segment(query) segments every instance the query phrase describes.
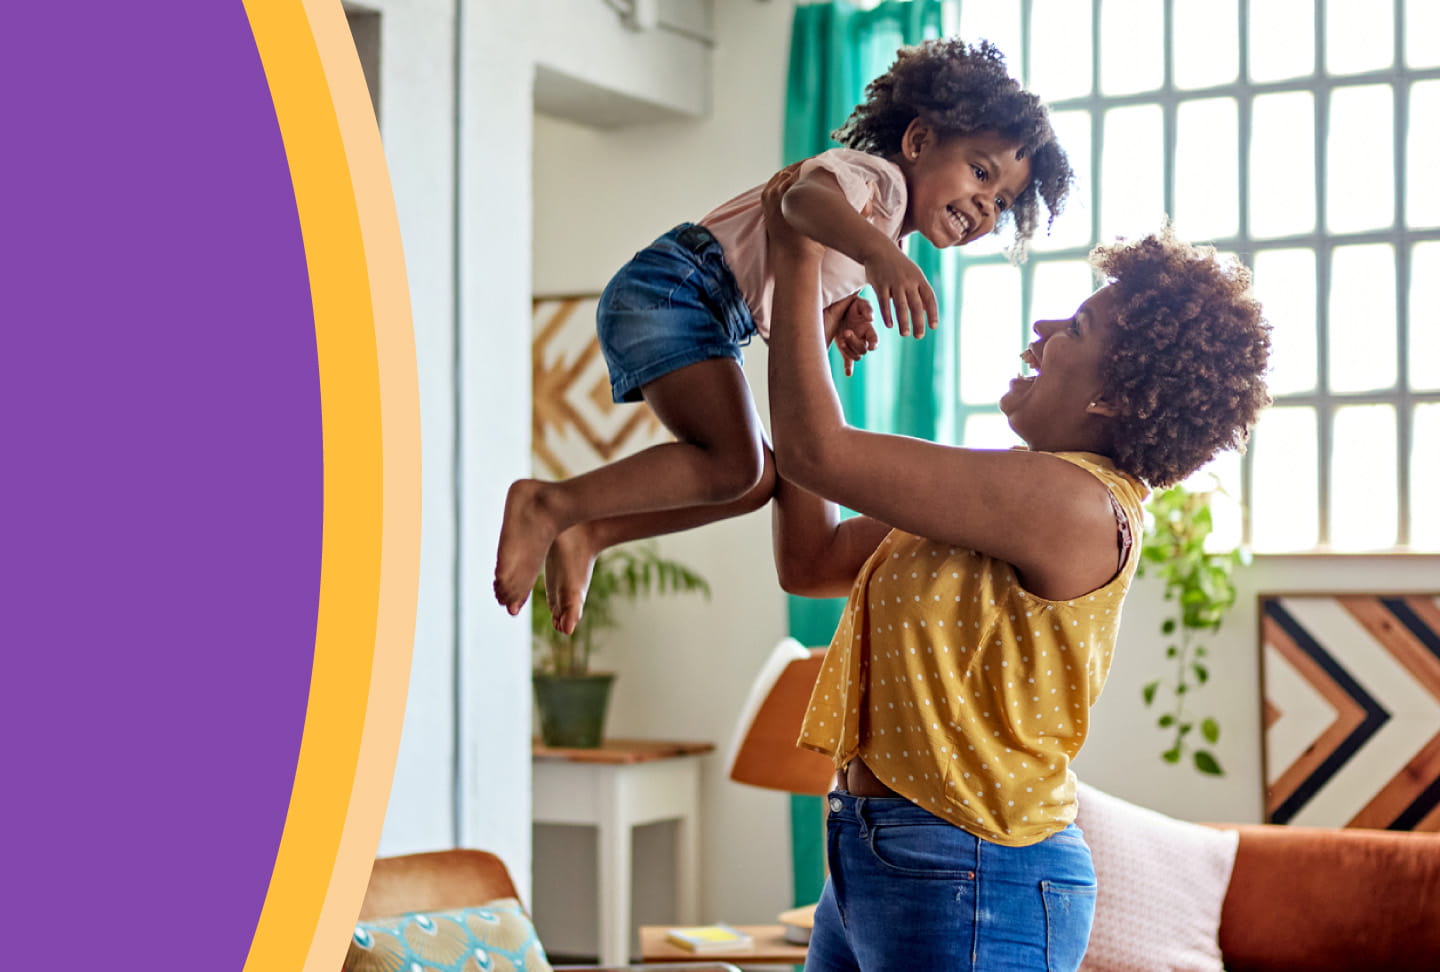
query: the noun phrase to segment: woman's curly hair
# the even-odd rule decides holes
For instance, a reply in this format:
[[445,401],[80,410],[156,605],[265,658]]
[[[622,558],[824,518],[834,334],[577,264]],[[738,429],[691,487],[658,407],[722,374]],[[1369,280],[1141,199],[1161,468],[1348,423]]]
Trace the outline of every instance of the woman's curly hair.
[[1118,298],[1109,358],[1104,367],[1104,398],[1119,410],[1112,422],[1112,456],[1118,467],[1159,489],[1179,482],[1225,448],[1242,449],[1259,411],[1270,402],[1264,379],[1270,348],[1270,329],[1251,290],[1251,272],[1236,260],[1219,261],[1212,246],[1194,246],[1178,240],[1169,226],[1140,240],[1099,246],[1091,252],[1090,262],[1110,280]]
[[1043,199],[1048,213],[1046,231],[1063,208],[1074,174],[1051,126],[1047,109],[1036,95],[1024,90],[1007,72],[1003,53],[986,40],[972,46],[957,38],[943,38],[900,49],[892,66],[867,86],[864,101],[831,137],[847,147],[885,156],[899,154],[904,133],[912,121],[919,117],[943,138],[992,131],[1021,146],[1018,157],[1031,160],[1031,182],[1001,217],[1015,221],[1015,253],[1020,256],[1039,223],[1038,204]]

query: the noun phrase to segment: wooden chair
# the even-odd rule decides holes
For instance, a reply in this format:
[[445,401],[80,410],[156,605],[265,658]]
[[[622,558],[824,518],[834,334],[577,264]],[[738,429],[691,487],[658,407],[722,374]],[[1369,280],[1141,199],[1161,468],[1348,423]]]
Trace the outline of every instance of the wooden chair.
[[795,745],[813,686],[818,677],[826,649],[808,649],[791,637],[779,642],[754,680],[729,751],[729,777],[736,782],[798,794],[825,795],[833,786],[835,774],[831,758]]

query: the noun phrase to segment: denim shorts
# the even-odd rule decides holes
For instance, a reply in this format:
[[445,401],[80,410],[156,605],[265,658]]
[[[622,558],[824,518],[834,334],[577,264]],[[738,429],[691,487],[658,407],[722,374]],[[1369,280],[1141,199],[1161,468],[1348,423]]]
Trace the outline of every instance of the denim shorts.
[[686,223],[676,227],[639,252],[611,279],[601,296],[597,310],[597,331],[609,372],[614,402],[640,401],[642,385],[682,367],[712,358],[729,358],[743,363],[741,348],[757,330],[753,316],[723,255],[721,244],[702,226]]
[[1089,850],[1079,829],[1073,825],[1037,844],[1015,848],[982,840],[901,798],[866,798],[839,791],[829,794],[828,855],[830,872],[818,907],[805,970],[811,972],[1068,972],[1078,969],[1087,947],[1097,887]]

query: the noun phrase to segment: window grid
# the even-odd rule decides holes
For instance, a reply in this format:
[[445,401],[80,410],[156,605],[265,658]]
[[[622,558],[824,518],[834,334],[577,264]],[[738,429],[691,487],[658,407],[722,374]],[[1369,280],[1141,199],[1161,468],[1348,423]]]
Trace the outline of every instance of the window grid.
[[[1178,115],[1181,104],[1212,98],[1233,98],[1237,107],[1237,152],[1238,226],[1234,235],[1205,240],[1221,251],[1236,253],[1253,269],[1256,253],[1303,248],[1315,254],[1316,372],[1313,391],[1275,395],[1275,405],[1313,408],[1317,426],[1318,541],[1314,551],[1325,551],[1331,542],[1332,438],[1336,409],[1351,405],[1387,404],[1395,408],[1398,504],[1395,546],[1403,549],[1410,545],[1412,417],[1417,404],[1440,402],[1440,391],[1411,389],[1408,362],[1412,250],[1418,242],[1440,240],[1440,227],[1412,228],[1405,223],[1410,90],[1418,82],[1440,79],[1440,67],[1412,68],[1405,64],[1405,1],[1393,0],[1393,61],[1389,68],[1336,76],[1326,73],[1326,0],[1313,0],[1314,56],[1311,74],[1275,81],[1250,81],[1250,0],[1237,2],[1238,77],[1234,82],[1181,90],[1174,86],[1174,0],[1162,0],[1163,76],[1160,89],[1115,95],[1102,92],[1100,64],[1106,55],[1101,27],[1102,0],[1091,0],[1091,51],[1090,92],[1082,96],[1049,100],[1052,112],[1087,111],[1090,133],[1088,204],[1090,221],[1089,241],[1067,248],[1034,252],[1020,269],[1022,319],[1017,353],[1029,339],[1036,267],[1059,261],[1083,260],[1101,236],[1105,112],[1122,106],[1158,105],[1162,113],[1163,203],[1166,212],[1175,212]],[[1371,243],[1393,246],[1395,267],[1396,378],[1392,387],[1363,392],[1334,392],[1329,379],[1331,271],[1336,248]],[[1328,197],[1330,106],[1334,91],[1368,85],[1386,85],[1392,101],[1393,215],[1388,228],[1343,232],[1329,230]],[[1312,94],[1314,121],[1314,227],[1308,232],[1258,239],[1251,237],[1251,125],[1255,97],[1293,92]],[[1032,0],[1020,0],[1020,51],[1006,52],[1013,70],[1028,78],[1032,36]],[[1244,542],[1252,538],[1253,448],[1242,460],[1240,477]],[[964,302],[964,271],[973,266],[1006,262],[1003,254],[962,255],[946,268],[957,275],[955,291]],[[960,437],[970,416],[999,414],[995,405],[973,404],[956,394],[952,427]]]

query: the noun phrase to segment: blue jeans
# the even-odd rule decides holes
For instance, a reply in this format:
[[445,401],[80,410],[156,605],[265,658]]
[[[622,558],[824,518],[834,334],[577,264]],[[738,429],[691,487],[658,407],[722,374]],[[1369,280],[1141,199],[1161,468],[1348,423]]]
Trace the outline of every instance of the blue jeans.
[[828,853],[830,872],[817,911],[805,971],[813,972],[1069,972],[1078,969],[1088,941],[1097,891],[1088,845],[1075,825],[1037,844],[1014,848],[982,840],[901,798],[865,798],[838,791],[829,794]]
[[687,223],[670,230],[634,256],[608,283],[597,306],[597,333],[611,378],[612,398],[617,403],[642,399],[642,386],[677,369],[715,357],[743,361],[741,349],[756,332],[755,320],[725,259],[722,246],[705,227]]

